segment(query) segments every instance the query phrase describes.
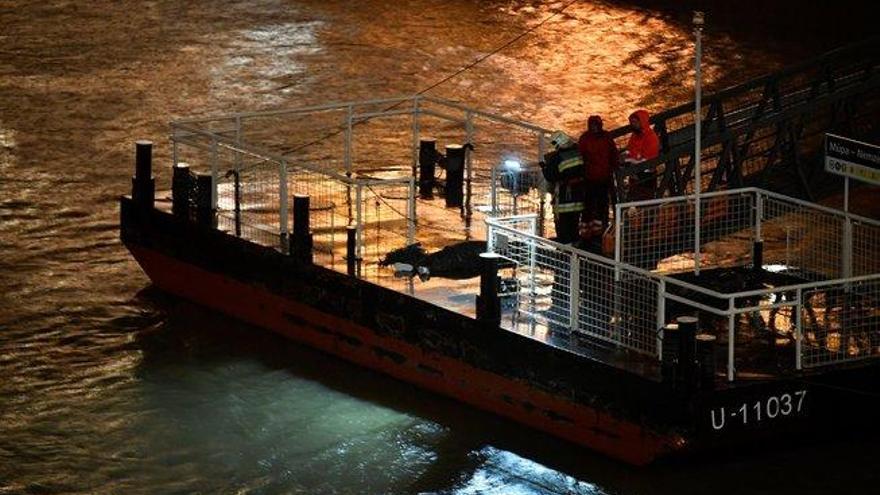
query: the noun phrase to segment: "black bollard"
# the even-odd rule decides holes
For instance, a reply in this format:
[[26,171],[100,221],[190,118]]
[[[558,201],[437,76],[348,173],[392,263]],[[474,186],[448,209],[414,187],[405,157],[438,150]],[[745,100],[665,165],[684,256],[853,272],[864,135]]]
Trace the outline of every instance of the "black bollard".
[[356,276],[356,264],[357,260],[356,257],[357,227],[352,225],[348,225],[346,231],[347,229],[346,261],[347,259],[347,273],[351,276]]
[[679,327],[676,323],[671,323],[664,326],[663,333],[663,342],[661,362],[661,373],[664,382],[674,384],[678,377],[679,346],[680,344]]
[[423,199],[432,199],[435,182],[435,175],[438,156],[436,149],[436,142],[434,139],[426,138],[420,140],[419,155],[419,165],[418,190],[419,196]]
[[293,212],[294,216],[293,233],[293,245],[290,254],[294,256],[301,261],[309,264],[313,263],[313,237],[310,231],[310,199],[308,195],[298,195],[294,195]]
[[500,324],[501,314],[501,306],[498,292],[499,286],[498,273],[497,275],[500,256],[496,253],[487,252],[479,254],[481,266],[480,293],[476,299],[476,307],[477,319],[491,326],[496,326]]
[[689,387],[692,385],[695,378],[695,338],[699,320],[693,316],[681,316],[676,319],[679,329],[679,367],[678,365],[679,380],[685,383]]
[[172,213],[176,216],[183,218],[189,219],[191,215],[194,187],[195,182],[188,164],[180,162],[173,167],[172,188]]
[[446,174],[445,197],[447,207],[463,207],[463,202],[464,169],[465,161],[465,148],[460,145],[448,145],[446,148]]
[[136,142],[136,161],[135,174],[132,180],[132,198],[135,204],[143,208],[153,208],[155,200],[155,179],[152,174],[152,142],[147,140],[140,140]]
[[753,243],[752,263],[752,267],[754,271],[761,271],[763,264],[763,240],[758,240]]
[[209,174],[198,174],[196,177],[196,222],[201,225],[212,228],[216,228],[216,216],[212,205],[213,177]]
[[708,391],[713,390],[715,385],[716,369],[717,365],[716,360],[716,336],[702,333],[695,336],[695,349],[697,362],[699,363],[699,383],[701,390]]

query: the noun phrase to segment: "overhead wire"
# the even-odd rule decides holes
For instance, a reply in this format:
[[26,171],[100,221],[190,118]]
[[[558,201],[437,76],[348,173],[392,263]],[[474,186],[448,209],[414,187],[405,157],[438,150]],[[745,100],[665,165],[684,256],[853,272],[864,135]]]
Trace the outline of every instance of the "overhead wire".
[[[539,22],[487,53],[475,59],[471,62],[449,75],[441,79],[416,93],[415,96],[420,96],[436,88],[478,65],[493,56],[535,31],[554,18],[561,14],[572,5],[581,0],[571,0],[554,11]],[[285,156],[292,154],[336,136],[347,130],[348,125],[347,122],[344,126],[340,126],[337,130],[290,150],[284,151],[281,154]],[[405,102],[401,101],[384,108],[381,112],[386,112],[394,109]],[[370,119],[364,119],[357,122],[353,122],[352,126],[368,123]]]

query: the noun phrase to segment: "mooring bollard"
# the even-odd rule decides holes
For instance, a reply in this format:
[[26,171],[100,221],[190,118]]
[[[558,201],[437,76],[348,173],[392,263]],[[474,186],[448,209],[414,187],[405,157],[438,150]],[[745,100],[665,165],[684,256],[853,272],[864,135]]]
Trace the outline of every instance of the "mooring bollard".
[[679,362],[678,371],[680,378],[687,386],[691,386],[695,377],[695,338],[697,331],[699,320],[693,316],[681,316],[676,319],[679,329]]
[[191,206],[194,187],[194,181],[188,163],[180,162],[173,166],[172,187],[172,213],[176,216],[189,219],[191,215]]
[[347,273],[351,276],[356,276],[356,272],[357,258],[356,260],[357,226],[350,225],[346,227],[347,233],[346,253],[347,269]]
[[664,326],[663,331],[663,344],[662,349],[661,372],[663,381],[667,383],[674,383],[678,377],[679,348],[680,344],[679,326],[675,323],[671,323]]
[[152,174],[152,142],[147,140],[138,140],[136,143],[136,157],[135,174],[132,179],[132,198],[135,204],[143,208],[153,208],[155,200],[155,179]]
[[695,341],[697,362],[699,363],[699,385],[702,390],[713,390],[715,385],[715,380],[717,368],[716,357],[716,336],[709,334],[702,333],[695,336]]
[[311,264],[313,261],[313,237],[310,231],[310,197],[307,195],[302,195],[294,194],[293,212],[294,216],[292,249],[290,250],[290,254],[300,261]]
[[752,262],[753,260],[752,267],[754,271],[761,271],[763,266],[763,240],[758,240],[753,243]]
[[481,264],[480,293],[476,299],[476,307],[477,319],[489,325],[496,326],[500,324],[501,316],[501,306],[498,291],[499,287],[498,270],[500,255],[496,253],[488,252],[479,254]]
[[464,169],[465,161],[465,147],[461,145],[446,145],[446,174],[445,197],[447,207],[463,207],[463,202]]
[[436,149],[436,140],[429,138],[421,138],[419,145],[419,154],[418,159],[419,163],[418,192],[419,196],[423,199],[432,199],[435,180],[436,167],[438,156]]
[[200,225],[216,228],[216,217],[212,203],[213,179],[212,174],[198,174],[196,177],[196,222]]

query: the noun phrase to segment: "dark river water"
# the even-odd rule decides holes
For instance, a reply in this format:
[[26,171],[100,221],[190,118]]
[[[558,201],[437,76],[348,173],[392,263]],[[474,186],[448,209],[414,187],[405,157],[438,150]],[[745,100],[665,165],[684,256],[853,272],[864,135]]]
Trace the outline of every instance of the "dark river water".
[[[564,2],[424,0],[188,2],[54,1],[0,3],[0,493],[420,493],[489,494],[880,493],[880,476],[872,439],[848,439],[839,443],[759,450],[750,454],[633,469],[386,378],[299,347],[259,329],[234,322],[151,289],[147,279],[118,240],[118,196],[129,191],[135,138],[154,139],[160,187],[167,187],[169,154],[167,121],[184,116],[416,93],[534,25]],[[482,64],[430,92],[574,132],[589,113],[602,113],[611,128],[621,124],[633,108],[660,109],[689,99],[692,49],[686,16],[639,9],[628,3],[582,1]],[[800,59],[841,41],[809,30],[776,38],[768,29],[725,19],[715,31],[710,15],[706,36],[705,80],[710,88],[732,84]],[[828,429],[847,433],[847,424],[828,424]]]

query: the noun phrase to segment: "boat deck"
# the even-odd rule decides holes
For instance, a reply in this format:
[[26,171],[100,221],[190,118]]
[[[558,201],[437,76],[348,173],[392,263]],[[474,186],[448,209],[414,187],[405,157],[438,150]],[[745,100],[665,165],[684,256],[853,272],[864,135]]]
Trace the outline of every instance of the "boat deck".
[[[526,315],[516,310],[515,295],[502,298],[502,328],[558,348],[608,364],[627,371],[658,380],[660,376],[659,362],[655,358],[610,345],[546,322],[543,318]],[[378,262],[389,251],[403,245],[367,244],[360,269],[362,279],[405,294],[454,312],[472,317],[476,316],[476,296],[479,292],[479,276],[460,279],[433,277],[423,280],[416,276],[395,274],[392,267],[381,267]],[[434,252],[446,246],[468,240],[485,239],[486,228],[480,213],[474,214],[475,220],[470,226],[465,225],[458,208],[445,208],[442,198],[426,200],[417,199],[420,222],[416,229],[416,238],[428,252]],[[315,262],[325,267],[346,274],[345,242],[336,242],[332,251],[315,251]],[[156,209],[171,212],[171,191],[162,191],[156,193]],[[337,226],[336,239],[345,240],[345,225]],[[229,233],[234,233],[232,225],[221,221],[218,228]],[[266,225],[276,220],[278,216],[267,212]],[[390,239],[400,244],[400,239],[390,235]],[[249,236],[257,243],[269,244]]]

